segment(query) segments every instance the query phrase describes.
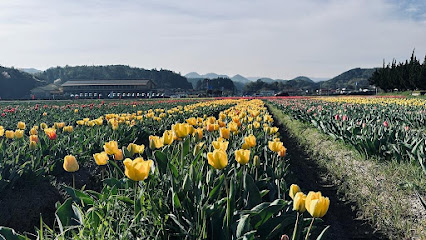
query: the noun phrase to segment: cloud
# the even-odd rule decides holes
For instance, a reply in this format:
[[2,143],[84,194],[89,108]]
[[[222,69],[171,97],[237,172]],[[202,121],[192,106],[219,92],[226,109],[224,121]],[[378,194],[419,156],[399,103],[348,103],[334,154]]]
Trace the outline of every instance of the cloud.
[[344,1],[331,0],[315,1],[311,0],[291,1],[211,1],[207,4],[203,1],[173,1],[169,0],[133,1],[92,0],[62,1],[47,0],[25,1],[0,1],[0,44],[4,47],[0,59],[0,64],[8,66],[46,68],[58,65],[125,64],[147,68],[165,68],[184,73],[194,71],[203,73],[214,72],[231,75],[239,73],[246,76],[268,76],[278,78],[289,78],[301,75],[320,77],[332,77],[353,67],[371,67],[380,66],[384,58],[389,61],[393,58],[402,61],[408,58],[414,48],[421,59],[426,52],[425,5],[420,1],[383,1],[352,0]]

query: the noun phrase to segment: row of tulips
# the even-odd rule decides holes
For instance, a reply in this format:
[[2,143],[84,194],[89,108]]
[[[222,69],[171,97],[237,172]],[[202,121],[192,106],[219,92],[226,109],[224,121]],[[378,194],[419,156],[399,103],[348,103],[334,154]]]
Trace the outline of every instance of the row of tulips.
[[[163,129],[172,122],[182,119],[195,113],[215,113],[235,103],[236,101],[223,101],[219,103],[215,101],[207,101],[195,102],[190,102],[185,101],[181,103],[193,103],[185,106],[160,103],[155,106],[151,100],[149,104],[107,105],[100,103],[97,108],[78,108],[72,107],[68,108],[48,106],[42,108],[48,117],[41,117],[44,122],[35,122],[32,117],[35,110],[31,107],[17,107],[14,113],[0,119],[0,192],[7,187],[13,187],[17,181],[23,180],[34,177],[43,177],[48,175],[59,176],[64,172],[61,167],[64,156],[71,154],[80,159],[80,163],[88,166],[92,166],[90,159],[93,153],[101,149],[104,142],[113,138],[121,142],[134,142],[140,144],[145,142],[144,138]],[[125,113],[117,113],[113,106],[125,111]],[[104,108],[116,113],[103,113]],[[80,117],[90,112],[90,117]],[[79,124],[80,118],[85,124]],[[155,120],[148,115],[155,115]],[[51,119],[59,119],[52,123]]]
[[[252,101],[233,101],[238,104],[221,112],[217,116],[205,116],[200,112],[175,123],[168,128],[164,128],[155,135],[146,136],[149,147],[129,141],[114,139],[103,142],[102,151],[92,154],[92,161],[97,164],[102,176],[102,191],[80,190],[74,187],[64,187],[71,197],[58,207],[56,214],[58,230],[44,225],[38,230],[38,234],[48,238],[88,239],[93,238],[122,239],[168,239],[172,238],[193,239],[275,239],[293,234],[293,239],[312,238],[320,233],[311,231],[315,222],[327,212],[329,201],[318,193],[309,193],[305,200],[304,195],[296,194],[293,185],[290,189],[290,196],[298,195],[292,200],[286,197],[288,183],[286,181],[288,162],[285,158],[286,152],[283,142],[279,139],[278,128],[273,126],[273,120],[261,100]],[[74,172],[81,171],[78,158],[72,155],[65,157],[63,168],[74,176]],[[305,207],[312,216],[303,215],[302,203]],[[310,226],[304,223],[311,221]]]
[[424,100],[395,98],[371,98],[361,97],[341,98],[328,97],[330,98],[310,99],[284,100],[271,100],[287,114],[297,119],[310,124],[327,134],[336,139],[340,139],[352,145],[361,153],[367,156],[378,156],[385,159],[395,159],[399,161],[410,161],[422,168],[426,174],[426,140],[425,127],[426,121],[426,106]]

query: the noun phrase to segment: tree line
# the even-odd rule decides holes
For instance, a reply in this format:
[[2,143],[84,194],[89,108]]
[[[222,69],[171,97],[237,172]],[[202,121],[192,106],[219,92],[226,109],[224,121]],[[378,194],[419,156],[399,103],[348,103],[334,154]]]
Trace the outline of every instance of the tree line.
[[385,62],[383,62],[383,67],[377,69],[373,74],[369,80],[370,84],[374,85],[382,89],[386,92],[391,91],[397,89],[398,91],[415,90],[426,90],[426,55],[422,64],[416,57],[414,51],[413,51],[410,59],[403,62],[397,63],[394,58],[392,62],[385,65]]
[[171,71],[162,69],[160,70],[153,69],[149,70],[141,68],[132,67],[125,65],[107,65],[105,66],[77,66],[73,67],[69,66],[50,68],[42,72],[35,75],[37,77],[49,83],[51,83],[57,79],[61,79],[63,83],[68,80],[113,80],[136,79],[150,79],[156,83],[157,88],[174,89],[178,88],[185,89],[192,89],[192,85],[188,82],[186,78],[178,74]]

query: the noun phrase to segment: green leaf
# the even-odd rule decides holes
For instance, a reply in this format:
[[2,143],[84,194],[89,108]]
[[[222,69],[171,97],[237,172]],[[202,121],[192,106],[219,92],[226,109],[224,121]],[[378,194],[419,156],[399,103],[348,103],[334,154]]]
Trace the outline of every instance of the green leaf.
[[244,179],[244,183],[243,184],[246,191],[246,195],[247,205],[248,208],[251,208],[257,205],[262,202],[261,196],[260,192],[255,183],[253,177],[252,179],[251,175],[247,174]]
[[0,226],[0,239],[9,240],[23,240],[27,239],[27,238],[15,232],[14,229],[6,227],[4,227]]
[[249,215],[243,215],[238,221],[238,223],[236,233],[236,237],[238,238],[242,236],[247,232],[250,230],[250,220]]
[[174,192],[173,195],[173,208],[176,209],[180,209],[182,207],[181,204],[181,203],[178,196],[176,192]]
[[71,198],[68,198],[63,204],[59,206],[55,213],[55,216],[57,220],[61,233],[63,233],[65,227],[70,226],[79,225],[79,223],[75,220],[80,218],[79,217],[76,213],[75,210],[72,205],[73,201]]
[[165,174],[167,169],[168,159],[166,154],[159,150],[158,150],[154,152],[155,160],[156,160],[158,164],[158,168],[161,174]]
[[330,227],[331,226],[327,226],[320,234],[317,238],[317,240],[321,240],[322,238],[323,236],[324,238],[324,235],[326,232]]

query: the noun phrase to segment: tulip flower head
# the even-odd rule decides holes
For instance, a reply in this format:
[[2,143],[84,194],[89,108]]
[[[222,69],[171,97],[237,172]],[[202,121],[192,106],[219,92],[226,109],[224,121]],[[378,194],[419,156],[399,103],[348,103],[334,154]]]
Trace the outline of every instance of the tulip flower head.
[[229,142],[228,141],[224,141],[216,140],[218,141],[213,141],[212,144],[214,148],[214,149],[218,150],[219,149],[223,151],[226,151],[228,147]]
[[230,129],[226,128],[223,128],[223,127],[219,129],[220,137],[224,138],[225,139],[229,139],[230,135]]
[[20,139],[23,138],[24,132],[23,130],[16,130],[15,133],[15,137],[16,139]]
[[305,194],[301,192],[297,192],[294,197],[293,200],[293,210],[300,212],[305,212],[306,210],[305,204],[306,196]]
[[150,149],[156,149],[160,148],[164,146],[163,139],[157,136],[150,135],[149,138],[149,145]]
[[150,160],[145,161],[142,157],[140,157],[133,160],[126,158],[123,163],[124,163],[125,167],[125,175],[130,179],[136,181],[142,181],[146,179],[149,175],[153,162],[154,161]]
[[240,149],[235,151],[235,158],[238,163],[242,165],[243,165],[247,164],[250,158],[250,150],[249,150]]
[[218,149],[211,152],[210,151],[207,155],[208,163],[213,167],[216,169],[222,169],[226,167],[228,163],[228,160],[226,152],[220,149]]
[[244,137],[244,140],[246,144],[248,144],[249,147],[253,147],[256,146],[256,137],[253,135],[249,135],[248,137]]
[[168,130],[164,131],[163,135],[162,139],[163,137],[163,143],[166,145],[171,145],[173,143],[174,139],[174,134],[172,130]]
[[330,202],[328,197],[323,197],[320,192],[311,192],[313,191],[309,192],[306,198],[305,203],[306,210],[310,213],[312,217],[316,218],[320,218],[324,216],[327,212],[329,207]]
[[114,160],[120,161],[124,159],[123,153],[122,150],[118,149],[115,153],[114,151]]
[[301,191],[298,185],[294,184],[293,183],[290,187],[289,191],[289,195],[293,200],[295,195],[295,194]]
[[127,149],[132,155],[137,154],[142,154],[144,152],[145,148],[146,147],[142,144],[143,145],[139,145],[132,143],[130,143],[127,148]]
[[56,133],[56,129],[52,128],[44,128],[44,131],[46,135],[47,135],[50,140],[55,140],[57,137]]
[[79,165],[76,159],[73,155],[67,155],[66,157],[65,155],[63,167],[65,171],[70,172],[75,172],[79,170]]
[[23,130],[26,128],[26,124],[23,122],[18,122],[17,127],[18,129]]
[[279,141],[269,141],[268,144],[269,149],[274,152],[279,152],[283,146],[283,143]]
[[108,142],[104,144],[104,148],[105,152],[109,155],[114,155],[119,149],[118,150],[118,145],[117,141],[111,141],[109,142]]
[[9,139],[13,139],[15,135],[15,132],[10,130],[7,130],[5,133],[6,138]]
[[93,155],[94,158],[97,165],[106,165],[108,162],[109,158],[107,153],[105,152],[100,152],[102,153],[97,153]]

